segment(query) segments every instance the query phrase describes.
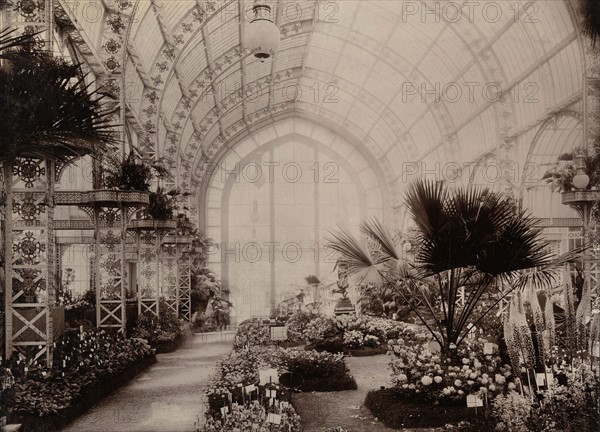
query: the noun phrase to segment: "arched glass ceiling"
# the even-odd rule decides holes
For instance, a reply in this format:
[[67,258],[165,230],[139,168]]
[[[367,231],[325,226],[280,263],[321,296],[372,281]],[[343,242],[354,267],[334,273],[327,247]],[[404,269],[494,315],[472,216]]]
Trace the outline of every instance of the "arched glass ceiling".
[[[506,141],[516,142],[552,113],[572,106],[581,98],[583,69],[580,46],[567,1],[458,2],[442,1],[407,2],[384,0],[343,1],[283,0],[271,1],[283,38],[274,60],[261,63],[244,52],[241,45],[247,24],[243,18],[252,5],[249,1],[144,0],[131,3],[132,28],[127,31],[125,78],[135,97],[129,98],[130,122],[136,129],[144,151],[166,156],[184,187],[194,186],[202,174],[202,165],[224,155],[218,150],[277,118],[293,116],[308,118],[350,136],[379,162],[390,184],[400,183],[404,161],[474,161]],[[90,41],[103,40],[97,25],[83,26]]]

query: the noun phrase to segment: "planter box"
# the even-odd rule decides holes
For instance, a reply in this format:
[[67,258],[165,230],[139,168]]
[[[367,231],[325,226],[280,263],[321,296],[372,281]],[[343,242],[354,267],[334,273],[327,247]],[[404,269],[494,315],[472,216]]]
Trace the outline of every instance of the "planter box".
[[574,205],[581,204],[587,202],[595,202],[600,201],[600,191],[596,190],[578,190],[576,191],[563,192],[561,195],[562,197],[562,204],[570,205]]
[[121,205],[136,206],[149,205],[149,192],[135,191],[125,191],[105,189],[88,191],[57,191],[55,194],[55,201],[56,205],[75,205],[79,206],[83,205],[111,207],[117,207]]

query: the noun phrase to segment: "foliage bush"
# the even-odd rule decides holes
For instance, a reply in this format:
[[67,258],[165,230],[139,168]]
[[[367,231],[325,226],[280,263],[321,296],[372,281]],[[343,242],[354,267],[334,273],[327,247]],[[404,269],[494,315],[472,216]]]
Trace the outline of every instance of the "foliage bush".
[[131,152],[119,165],[106,165],[107,172],[104,179],[104,183],[107,188],[115,188],[123,190],[149,191],[154,175],[152,166],[136,159],[135,153]]
[[234,350],[239,350],[247,346],[265,346],[271,344],[270,327],[264,324],[258,319],[252,319],[244,321],[240,324],[236,333],[233,346]]
[[159,316],[157,317],[154,313],[147,311],[138,316],[131,333],[131,337],[145,339],[152,345],[173,341],[184,334],[184,330],[185,322],[177,317],[170,307],[162,300],[159,304]]
[[538,394],[538,399],[533,403],[528,395],[524,396],[516,392],[509,392],[506,396],[500,395],[493,400],[492,405],[493,416],[497,424],[496,430],[503,432],[590,432],[597,431],[600,419],[598,413],[598,379],[587,366],[575,374],[568,372],[568,380],[566,385],[558,385],[556,381],[548,390]]
[[305,341],[305,336],[304,331],[306,327],[316,316],[316,315],[310,312],[299,310],[294,313],[287,321],[286,324],[288,339],[295,341]]
[[295,375],[299,375],[307,379],[314,378],[337,377],[345,375],[348,370],[341,354],[333,354],[324,352],[306,351],[289,349],[287,350],[282,350],[278,356],[278,365],[286,371]]

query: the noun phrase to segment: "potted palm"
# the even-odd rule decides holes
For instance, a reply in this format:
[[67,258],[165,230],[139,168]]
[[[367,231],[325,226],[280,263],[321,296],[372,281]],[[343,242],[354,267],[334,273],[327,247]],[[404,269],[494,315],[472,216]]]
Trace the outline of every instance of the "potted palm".
[[[539,287],[551,284],[556,270],[566,263],[575,261],[579,255],[579,249],[557,257],[547,252],[547,244],[543,239],[536,220],[526,211],[517,211],[512,203],[502,196],[486,189],[466,188],[451,190],[442,183],[417,181],[407,190],[406,203],[417,228],[416,241],[420,244],[414,263],[403,261],[400,252],[385,227],[378,220],[369,220],[361,225],[361,230],[369,240],[367,247],[345,230],[331,233],[327,246],[340,254],[340,262],[346,266],[349,275],[357,278],[360,283],[389,284],[413,311],[439,344],[447,361],[452,361],[457,347],[469,333],[471,327],[475,326],[507,296],[529,284]],[[428,313],[415,305],[412,297],[417,297]],[[482,299],[489,295],[493,297],[482,308]],[[509,287],[500,293],[496,288],[503,283]],[[459,297],[464,295],[464,302],[459,302]]]
[[[51,309],[54,303],[54,290],[53,235],[53,213],[51,209],[55,204],[55,182],[64,166],[74,159],[87,155],[95,156],[105,152],[116,144],[111,128],[112,108],[107,108],[104,95],[87,83],[79,66],[54,57],[49,53],[37,50],[31,42],[33,35],[18,36],[14,30],[1,30],[0,35],[0,93],[2,97],[0,105],[0,161],[2,165],[2,203],[5,209],[4,234],[6,283],[5,293],[7,314],[6,321],[12,332],[7,338],[7,355],[15,349],[24,350],[33,344],[40,347],[36,356],[45,354],[47,361],[51,360],[52,324]],[[37,331],[21,330],[24,325]],[[32,304],[29,298],[36,298]]]

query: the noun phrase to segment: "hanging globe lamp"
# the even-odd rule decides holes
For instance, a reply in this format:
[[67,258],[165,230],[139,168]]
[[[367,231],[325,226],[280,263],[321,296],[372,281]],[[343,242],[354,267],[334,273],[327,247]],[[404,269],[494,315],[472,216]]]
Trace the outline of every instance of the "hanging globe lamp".
[[275,53],[278,47],[280,39],[280,33],[278,28],[271,18],[271,6],[256,3],[253,7],[254,18],[250,22],[246,29],[245,40],[245,48],[262,62],[272,57]]

